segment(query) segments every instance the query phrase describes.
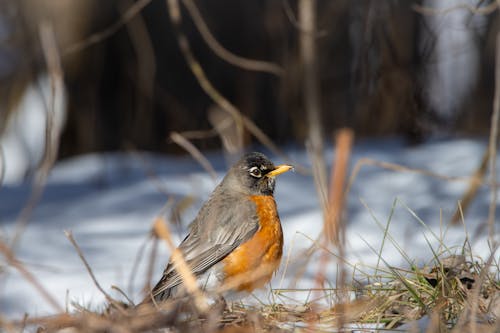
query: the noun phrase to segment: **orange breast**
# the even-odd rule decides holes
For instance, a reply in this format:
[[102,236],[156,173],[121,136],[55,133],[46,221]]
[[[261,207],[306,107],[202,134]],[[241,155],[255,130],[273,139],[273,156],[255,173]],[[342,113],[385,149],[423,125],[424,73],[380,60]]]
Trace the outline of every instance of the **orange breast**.
[[260,226],[255,235],[250,239],[238,247],[229,255],[223,261],[224,283],[232,289],[240,291],[251,291],[264,285],[269,281],[273,274],[279,266],[282,254],[283,246],[283,237],[282,230],[275,202],[273,196],[252,196],[251,200],[255,202],[260,222]]

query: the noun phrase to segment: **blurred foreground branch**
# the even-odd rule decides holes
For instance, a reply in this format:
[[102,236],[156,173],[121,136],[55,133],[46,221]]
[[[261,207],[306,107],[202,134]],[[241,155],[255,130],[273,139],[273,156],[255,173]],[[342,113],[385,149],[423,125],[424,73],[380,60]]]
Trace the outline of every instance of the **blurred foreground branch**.
[[180,250],[176,248],[171,238],[171,234],[166,223],[163,219],[159,218],[154,222],[154,230],[156,235],[160,238],[165,241],[170,251],[172,252],[171,259],[183,282],[186,289],[194,298],[194,303],[196,307],[201,313],[205,313],[209,308],[207,301],[199,288],[196,278],[184,258]]
[[493,112],[491,118],[491,124],[489,144],[489,152],[490,180],[492,184],[491,191],[491,198],[489,210],[488,224],[489,226],[489,236],[491,241],[494,241],[495,217],[497,202],[498,188],[496,183],[497,167],[497,153],[498,131],[500,116],[500,33],[497,33],[496,40],[496,49],[495,72],[495,89],[493,105]]
[[342,213],[344,209],[345,199],[345,183],[347,178],[349,163],[352,147],[354,134],[351,129],[344,128],[339,131],[335,138],[336,145],[335,148],[335,159],[332,165],[332,175],[330,180],[330,184],[328,198],[328,213],[326,217],[325,229],[325,233],[329,241],[338,246],[342,240],[340,233],[342,231],[341,220]]
[[56,123],[56,107],[62,105],[64,89],[63,72],[55,35],[52,25],[46,22],[42,22],[39,27],[39,32],[40,40],[48,71],[50,80],[50,96],[46,108],[45,149],[43,157],[35,176],[31,193],[26,204],[20,213],[16,223],[16,229],[11,243],[13,248],[16,245],[29,220],[36,205],[42,197],[47,178],[56,159],[59,145],[59,138],[62,124]]

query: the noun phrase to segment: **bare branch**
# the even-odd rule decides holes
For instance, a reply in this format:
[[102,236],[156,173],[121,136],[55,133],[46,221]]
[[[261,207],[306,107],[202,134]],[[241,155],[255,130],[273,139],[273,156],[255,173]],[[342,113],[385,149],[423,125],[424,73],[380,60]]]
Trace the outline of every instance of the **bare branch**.
[[[171,21],[175,29],[178,41],[179,47],[190,69],[201,87],[210,98],[220,107],[231,115],[235,121],[236,127],[240,135],[243,135],[243,128],[248,129],[263,145],[267,147],[277,155],[281,156],[285,161],[291,161],[263,131],[251,120],[247,117],[241,114],[241,112],[214,87],[208,79],[205,72],[193,54],[191,50],[189,42],[187,38],[180,28],[182,18],[178,0],[166,0]],[[307,173],[307,169],[295,163],[295,170]]]
[[73,53],[82,51],[88,47],[100,42],[108,38],[114,34],[119,30],[153,0],[139,0],[131,6],[125,12],[118,20],[107,28],[99,32],[93,34],[87,38],[74,44],[69,46],[63,51],[63,55],[65,56]]
[[20,213],[16,223],[16,229],[11,243],[13,248],[16,245],[29,220],[36,205],[42,197],[47,178],[57,157],[57,153],[59,142],[60,129],[55,122],[56,114],[56,102],[62,100],[63,90],[64,92],[63,72],[57,46],[56,39],[53,29],[53,26],[46,22],[42,22],[39,27],[39,31],[41,43],[50,78],[50,86],[51,90],[50,97],[46,112],[45,145],[45,152],[34,180],[32,191],[25,206]]
[[284,75],[284,69],[273,63],[245,58],[234,54],[222,46],[213,35],[210,31],[193,0],[181,0],[188,11],[195,25],[206,43],[215,54],[227,62],[233,65],[247,70],[270,73],[280,77]]

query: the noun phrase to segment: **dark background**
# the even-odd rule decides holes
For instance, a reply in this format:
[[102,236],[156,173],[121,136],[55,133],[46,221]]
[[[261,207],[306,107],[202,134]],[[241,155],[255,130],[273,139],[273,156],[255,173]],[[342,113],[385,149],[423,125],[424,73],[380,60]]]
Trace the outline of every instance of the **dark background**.
[[[9,31],[0,43],[3,67],[0,77],[0,128],[4,128],[11,111],[22,95],[23,88],[47,67],[41,52],[38,29],[41,20],[47,20],[53,24],[61,54],[68,97],[67,121],[60,141],[59,158],[87,152],[118,150],[129,148],[166,152],[183,151],[167,139],[171,131],[206,130],[213,128],[208,119],[208,110],[215,104],[202,90],[187,66],[176,40],[165,1],[153,0],[133,19],[106,38],[77,52],[65,52],[73,45],[114,24],[133,3],[129,1],[65,0],[0,1],[4,30]],[[451,113],[444,115],[428,101],[430,75],[423,70],[434,61],[436,34],[429,26],[428,17],[415,9],[420,1],[364,0],[339,1],[318,1],[317,8],[318,69],[321,92],[321,122],[326,139],[339,127],[352,127],[357,136],[403,135],[411,143],[417,143],[432,135],[472,135],[488,133],[494,88],[495,39],[498,28],[498,11],[481,17],[481,27],[473,22],[477,14],[465,11],[474,38],[469,46],[478,50],[477,75],[468,91]],[[303,143],[308,130],[302,90],[301,64],[298,40],[301,29],[290,14],[297,16],[297,1],[269,0],[222,0],[202,1],[196,3],[212,33],[223,46],[237,55],[276,63],[284,69],[284,76],[245,70],[229,64],[211,51],[195,27],[184,7],[182,29],[187,36],[193,51],[214,86],[277,143]],[[201,149],[220,148],[220,138],[214,137],[192,141]],[[492,1],[481,1],[480,6],[486,6]],[[133,38],[131,31],[140,34]],[[248,134],[247,143],[253,140]]]

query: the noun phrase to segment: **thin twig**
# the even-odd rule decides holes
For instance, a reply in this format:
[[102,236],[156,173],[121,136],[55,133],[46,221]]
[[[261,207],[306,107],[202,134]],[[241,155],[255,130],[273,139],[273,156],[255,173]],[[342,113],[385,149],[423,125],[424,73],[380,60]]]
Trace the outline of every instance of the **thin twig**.
[[77,243],[74,238],[71,231],[64,231],[65,235],[72,244],[76,250],[78,255],[82,261],[90,276],[93,282],[97,288],[104,296],[109,303],[115,305],[116,309],[118,309],[123,314],[125,313],[121,305],[112,298],[101,286],[97,280],[89,264],[84,256],[82,251]]
[[170,137],[171,140],[186,150],[210,175],[215,182],[217,179],[217,174],[211,164],[208,160],[192,143],[177,132],[171,132]]
[[64,312],[64,310],[58,303],[52,295],[40,284],[32,273],[31,273],[16,259],[14,254],[4,242],[0,242],[0,250],[9,264],[19,271],[29,283],[31,283],[35,288],[50,305],[58,312]]
[[495,91],[493,105],[493,112],[491,118],[491,124],[489,144],[489,156],[490,176],[490,180],[492,184],[491,189],[491,199],[489,209],[489,215],[488,219],[489,229],[489,236],[491,241],[494,242],[495,217],[497,201],[497,191],[496,178],[497,172],[496,165],[497,151],[498,131],[500,116],[500,33],[497,33],[496,40],[496,53],[495,76]]
[[252,71],[265,72],[281,77],[284,75],[284,70],[276,64],[270,62],[251,59],[246,58],[236,55],[225,48],[220,44],[210,31],[199,10],[193,0],[182,0],[183,3],[190,15],[196,27],[207,44],[215,54],[227,62],[237,67]]
[[63,56],[65,56],[77,52],[79,52],[87,48],[108,38],[114,34],[118,31],[128,22],[132,19],[144,8],[153,0],[139,0],[131,6],[125,12],[118,20],[107,28],[103,30],[93,34],[81,41],[75,43],[66,48],[63,52]]

